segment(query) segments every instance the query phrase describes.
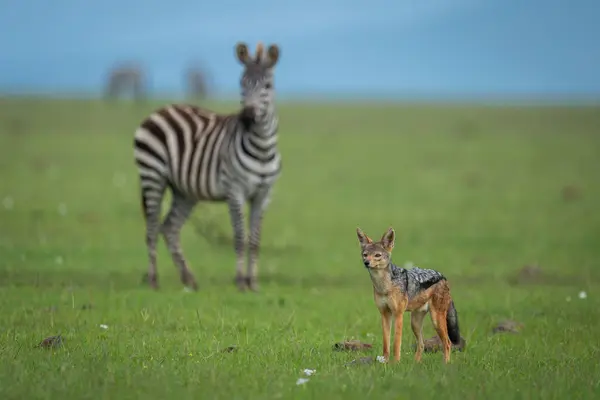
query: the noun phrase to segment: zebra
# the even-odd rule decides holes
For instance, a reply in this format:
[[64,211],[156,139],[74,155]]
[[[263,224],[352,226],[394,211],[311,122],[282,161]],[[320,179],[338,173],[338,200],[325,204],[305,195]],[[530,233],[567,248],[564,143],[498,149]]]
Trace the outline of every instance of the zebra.
[[184,79],[186,93],[189,99],[200,100],[204,99],[208,94],[207,75],[199,67],[191,66],[185,70]]
[[[220,114],[202,107],[186,104],[170,104],[156,110],[144,119],[136,130],[134,137],[134,157],[139,173],[143,216],[146,223],[146,243],[149,261],[147,280],[152,289],[158,289],[156,249],[159,234],[163,235],[173,262],[180,273],[180,278],[185,288],[197,291],[198,285],[184,257],[180,242],[180,231],[197,202],[225,202],[228,207],[230,223],[233,229],[236,260],[235,283],[240,291],[258,291],[257,266],[263,215],[271,200],[273,186],[281,174],[281,155],[277,147],[279,119],[274,106],[274,69],[280,57],[279,46],[272,44],[266,50],[259,41],[254,58],[250,56],[247,44],[240,42],[235,45],[236,58],[244,66],[240,81],[242,110],[229,114]],[[246,244],[243,207],[250,203],[247,268],[244,275],[244,259]],[[161,202],[167,187],[172,191],[172,202],[166,218],[160,223]]]
[[145,78],[141,67],[134,64],[125,64],[111,69],[105,89],[105,98],[108,99],[115,98],[129,90],[135,99],[139,101],[143,99],[145,95]]

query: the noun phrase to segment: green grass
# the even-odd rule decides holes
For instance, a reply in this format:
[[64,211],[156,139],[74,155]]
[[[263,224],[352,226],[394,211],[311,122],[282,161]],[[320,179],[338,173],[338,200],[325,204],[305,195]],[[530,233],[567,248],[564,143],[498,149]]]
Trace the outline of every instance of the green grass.
[[[265,219],[260,267],[261,294],[239,294],[233,285],[234,261],[228,215],[224,204],[200,205],[182,233],[183,248],[201,288],[198,293],[184,293],[162,240],[159,247],[159,293],[140,284],[147,264],[137,178],[132,158],[132,135],[138,121],[158,103],[141,106],[62,100],[2,99],[0,107],[0,399],[82,398],[175,398],[180,399],[363,398],[592,398],[599,395],[600,221],[600,108],[553,107],[503,108],[390,105],[280,105],[283,172]],[[441,354],[426,354],[420,366],[413,361],[411,327],[405,323],[401,363],[344,367],[348,360],[381,353],[380,318],[373,301],[370,281],[362,265],[355,230],[357,226],[377,238],[391,225],[398,233],[394,262],[412,261],[422,267],[439,269],[449,277],[467,347],[464,353],[453,353],[452,364],[444,366]],[[539,263],[546,278],[530,284],[511,285],[507,280],[525,265]],[[332,344],[351,337],[373,343],[375,348],[365,354],[332,352]],[[525,324],[521,334],[491,335],[491,327],[505,317]],[[33,347],[43,338],[62,333],[65,345],[53,351]],[[305,367],[318,370],[306,385],[295,386]],[[562,191],[568,185],[577,196],[565,201]],[[425,326],[426,338],[434,334],[429,318]],[[234,344],[239,351],[224,354],[221,349]],[[213,109],[230,110],[231,105],[215,104]],[[587,300],[577,298],[582,289],[588,293]]]

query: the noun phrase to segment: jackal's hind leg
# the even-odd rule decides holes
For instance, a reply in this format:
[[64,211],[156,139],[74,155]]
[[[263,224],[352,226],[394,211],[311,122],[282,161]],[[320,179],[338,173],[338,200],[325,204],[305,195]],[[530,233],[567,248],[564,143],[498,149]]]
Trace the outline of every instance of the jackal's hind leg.
[[444,356],[444,362],[447,363],[450,361],[450,357],[451,343],[448,335],[448,331],[446,321],[446,317],[448,306],[441,302],[437,299],[432,299],[430,311],[431,315],[431,319],[434,327],[442,343]]
[[415,361],[420,362],[422,357],[422,353],[424,348],[424,342],[423,338],[422,329],[424,318],[427,312],[419,311],[414,311],[411,315],[411,327],[415,337],[416,341],[416,346]]

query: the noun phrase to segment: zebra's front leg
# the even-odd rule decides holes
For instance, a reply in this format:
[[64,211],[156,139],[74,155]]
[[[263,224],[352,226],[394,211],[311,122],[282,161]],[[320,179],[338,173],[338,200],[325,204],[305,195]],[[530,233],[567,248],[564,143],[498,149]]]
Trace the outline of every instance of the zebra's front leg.
[[158,289],[157,260],[156,250],[160,225],[160,222],[158,213],[154,214],[149,214],[146,218],[146,242],[149,262],[148,271],[144,276],[144,280],[147,281],[151,288]]
[[161,231],[165,240],[173,261],[180,273],[181,282],[187,287],[195,291],[198,287],[194,276],[187,264],[180,243],[180,236],[181,228],[189,217],[196,203],[187,199],[178,194],[174,193],[171,208],[161,227]]
[[256,292],[259,288],[257,276],[258,276],[258,260],[260,245],[262,223],[264,212],[270,201],[271,187],[265,187],[260,189],[258,193],[252,199],[250,203],[250,209],[249,226],[250,230],[249,239],[249,250],[248,261],[247,280],[249,289]]
[[244,221],[243,208],[245,200],[241,193],[233,192],[229,194],[229,195],[227,200],[234,237],[234,248],[236,256],[236,272],[235,283],[240,291],[245,291],[247,282],[247,280],[243,273],[244,263],[245,242]]

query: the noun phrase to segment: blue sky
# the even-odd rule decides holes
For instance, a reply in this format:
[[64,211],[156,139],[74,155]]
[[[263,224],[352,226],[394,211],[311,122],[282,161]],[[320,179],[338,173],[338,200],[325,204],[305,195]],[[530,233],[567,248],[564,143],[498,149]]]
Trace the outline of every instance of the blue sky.
[[492,95],[506,97],[538,97],[561,96],[599,99],[600,90],[600,2],[591,0],[304,0],[300,1],[264,0],[245,1],[231,0],[208,1],[108,0],[93,3],[79,0],[0,0],[0,92],[99,92],[107,69],[116,61],[135,60],[143,64],[150,76],[154,91],[177,93],[182,89],[182,71],[190,62],[201,62],[211,75],[216,89],[222,93],[236,93],[240,68],[233,55],[236,41],[278,43],[281,48],[281,59],[276,72],[278,93],[289,96],[309,94],[460,98]]

